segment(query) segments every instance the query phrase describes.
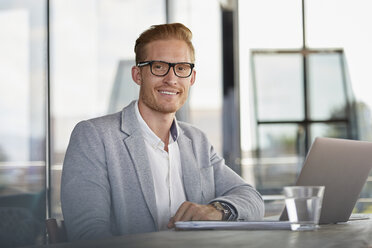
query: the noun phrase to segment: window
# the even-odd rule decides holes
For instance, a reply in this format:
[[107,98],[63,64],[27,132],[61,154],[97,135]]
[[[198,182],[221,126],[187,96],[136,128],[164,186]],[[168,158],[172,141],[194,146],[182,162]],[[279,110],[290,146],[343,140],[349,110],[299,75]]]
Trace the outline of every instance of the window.
[[357,139],[354,111],[350,109],[353,99],[349,98],[350,93],[345,77],[343,50],[320,51],[316,50],[265,50],[252,50],[252,64],[255,101],[255,109],[257,124],[257,155],[258,161],[256,173],[256,186],[263,194],[280,194],[283,186],[290,185],[294,183],[301,168],[302,162],[313,140],[318,136]]
[[[165,2],[161,0],[149,0],[143,1],[127,0],[123,1],[109,0],[92,1],[88,0],[51,0],[51,25],[53,32],[51,36],[51,89],[52,101],[51,105],[52,131],[52,164],[51,179],[52,183],[51,194],[52,217],[62,218],[60,204],[60,180],[64,156],[73,127],[81,120],[92,118],[119,111],[133,100],[138,98],[139,87],[131,79],[131,67],[135,65],[133,48],[140,31],[144,30],[152,25],[165,22]],[[138,18],[138,13],[141,13],[141,18]]]
[[[370,45],[372,41],[371,32],[366,32],[372,17],[367,13],[372,7],[369,1],[361,0],[352,3],[346,0],[332,0],[325,3],[320,0],[305,1],[305,15],[301,16],[301,1],[286,0],[278,2],[274,0],[252,1],[239,1],[240,64],[241,108],[242,129],[243,173],[245,178],[255,183],[264,195],[267,205],[267,215],[279,213],[283,208],[283,202],[279,201],[282,186],[294,183],[310,144],[316,136],[323,136],[358,139],[368,141],[372,141],[370,84],[371,78],[369,60],[372,55]],[[371,212],[371,177],[369,177],[355,208],[356,212]]]
[[0,82],[0,166],[0,211],[1,231],[0,246],[5,247],[23,246],[40,243],[44,234],[43,227],[45,216],[45,138],[46,134],[45,123],[45,87],[47,82],[46,75],[46,46],[47,30],[46,1],[42,0],[26,0],[22,1],[2,0],[0,4]]

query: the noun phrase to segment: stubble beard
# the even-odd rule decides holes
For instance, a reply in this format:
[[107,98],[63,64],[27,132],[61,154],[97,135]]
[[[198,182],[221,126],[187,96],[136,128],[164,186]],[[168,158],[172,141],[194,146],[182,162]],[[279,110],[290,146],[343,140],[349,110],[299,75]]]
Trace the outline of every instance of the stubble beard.
[[[158,103],[153,95],[142,88],[140,88],[140,98],[145,105],[149,108],[155,111],[166,114],[173,113],[177,111],[183,106],[186,101],[187,97],[187,95],[182,97],[178,103],[179,104],[170,104],[164,103],[166,104],[160,104]],[[185,94],[185,92],[182,93]]]

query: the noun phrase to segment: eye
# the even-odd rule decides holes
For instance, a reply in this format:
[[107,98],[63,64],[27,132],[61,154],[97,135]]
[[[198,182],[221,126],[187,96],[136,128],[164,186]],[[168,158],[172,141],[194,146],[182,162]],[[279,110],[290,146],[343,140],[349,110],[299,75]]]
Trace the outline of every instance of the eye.
[[163,65],[159,63],[155,63],[153,66],[153,68],[159,70],[165,67]]
[[189,68],[191,67],[187,64],[178,64],[176,67],[177,71],[183,71],[191,69]]

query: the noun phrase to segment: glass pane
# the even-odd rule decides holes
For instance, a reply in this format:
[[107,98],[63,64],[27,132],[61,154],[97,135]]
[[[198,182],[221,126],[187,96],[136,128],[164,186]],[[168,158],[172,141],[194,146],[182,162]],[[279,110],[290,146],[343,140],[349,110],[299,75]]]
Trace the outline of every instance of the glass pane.
[[299,145],[298,140],[302,140],[302,128],[295,124],[282,124],[278,125],[259,125],[259,156],[256,167],[256,186],[262,193],[271,195],[275,193],[280,193],[283,186],[290,185],[294,183],[301,168],[302,158],[298,158]]
[[244,41],[241,45],[244,50],[251,48],[300,48],[302,45],[302,38],[301,1],[285,0],[276,1],[278,0],[245,0],[243,1],[239,1],[239,17],[240,39]]
[[312,54],[308,56],[308,60],[309,100],[309,111],[311,119],[323,119],[346,118],[346,99],[345,86],[344,88],[341,54]]
[[[64,156],[72,129],[79,121],[119,111],[131,101],[138,98],[138,87],[131,78],[131,68],[134,64],[134,44],[140,33],[152,25],[165,22],[165,0],[148,0],[144,1],[128,0],[124,1],[110,0],[99,0],[95,1],[87,0],[51,0],[51,25],[53,32],[50,37],[52,42],[51,59],[51,93],[53,97],[52,110],[53,127],[52,132],[53,143],[52,150],[52,217],[61,218],[60,199],[60,181],[62,165]],[[141,13],[140,18],[137,13]]]
[[[372,84],[371,63],[372,51],[371,47],[372,41],[372,29],[369,27],[372,22],[372,15],[370,14],[372,7],[372,2],[367,0],[357,0],[353,1],[347,0],[329,0],[327,1],[319,0],[306,1],[306,12],[307,26],[306,31],[307,43],[311,48],[318,47],[322,48],[329,47],[343,48],[347,59],[347,67],[352,83],[353,92],[358,102],[365,103],[371,110],[372,106],[372,96],[371,98]],[[336,5],[338,10],[334,11]],[[371,130],[372,124],[369,124]]]
[[280,54],[255,54],[253,58],[254,60],[254,69],[257,103],[257,113],[259,121],[268,121],[272,120],[276,121],[285,120],[303,120],[304,118],[303,78],[302,57],[300,54],[288,54],[284,55]]
[[297,151],[296,147],[298,135],[299,130],[300,130],[297,124],[264,124],[259,126],[259,136],[260,156],[265,157],[292,156],[297,155]]
[[29,245],[41,243],[44,232],[45,208],[45,117],[46,56],[46,0],[26,0],[22,1],[2,0],[0,4],[0,82],[0,165],[0,247],[12,247]]
[[[205,132],[209,140],[214,147],[217,153],[222,154],[223,147],[222,126],[222,106],[224,105],[222,88],[223,84],[222,75],[222,42],[221,25],[222,21],[221,14],[221,2],[218,0],[200,1],[194,0],[174,0],[168,1],[169,7],[169,22],[180,22],[186,25],[193,32],[193,43],[196,53],[196,82],[191,89],[188,102],[177,114],[178,119],[192,123]],[[205,13],[208,13],[208,18],[205,18]],[[211,68],[216,68],[212,73]],[[214,122],[214,126],[209,124]]]
[[310,136],[311,143],[317,137],[324,137],[339,138],[343,138],[347,139],[348,138],[347,131],[347,127],[346,123],[315,123],[317,124],[313,124],[310,126],[310,130],[311,138]]
[[358,200],[358,201],[355,206],[353,210],[353,213],[366,213],[371,214],[372,212],[372,202],[371,198],[367,199],[362,199]]
[[360,195],[360,198],[357,203],[355,207],[353,212],[362,213],[372,213],[372,171],[369,176],[366,183],[364,186]]

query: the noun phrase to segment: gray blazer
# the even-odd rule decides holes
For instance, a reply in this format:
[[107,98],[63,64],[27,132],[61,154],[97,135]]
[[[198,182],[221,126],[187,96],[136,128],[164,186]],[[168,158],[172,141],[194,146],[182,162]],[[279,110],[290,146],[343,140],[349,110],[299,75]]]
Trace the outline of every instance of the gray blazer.
[[[157,231],[157,211],[152,174],[145,148],[144,140],[135,114],[134,101],[126,107],[121,112],[81,122],[74,128],[66,154],[63,167],[61,189],[61,204],[68,236],[70,240],[103,238],[108,236]],[[262,218],[264,213],[264,205],[260,194],[227,166],[224,164],[224,160],[217,155],[202,131],[188,124],[179,122],[180,132],[178,139],[183,177],[183,182],[187,200],[200,204],[207,204],[213,200],[223,200],[234,206],[237,211],[238,219],[249,220],[258,220]]]

